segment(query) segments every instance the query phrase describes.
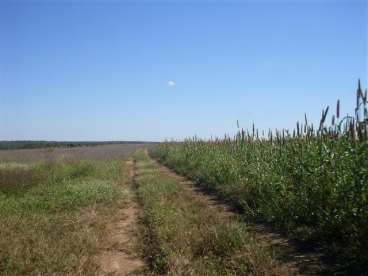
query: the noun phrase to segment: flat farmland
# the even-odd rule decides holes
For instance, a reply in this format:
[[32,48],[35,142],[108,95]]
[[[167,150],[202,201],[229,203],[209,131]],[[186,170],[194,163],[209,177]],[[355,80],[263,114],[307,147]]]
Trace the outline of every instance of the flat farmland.
[[28,163],[36,161],[49,160],[57,160],[61,159],[66,160],[104,160],[120,158],[128,156],[140,148],[150,146],[150,144],[114,144],[108,145],[86,146],[66,148],[49,148],[27,149],[5,150],[0,150],[0,162],[17,162]]
[[0,275],[109,275],[112,271],[123,275],[143,269],[143,264],[136,255],[135,251],[129,251],[133,246],[136,216],[131,187],[133,172],[133,165],[130,155],[138,149],[148,145],[142,144],[116,144],[112,145],[84,146],[83,147],[10,150],[0,150]]

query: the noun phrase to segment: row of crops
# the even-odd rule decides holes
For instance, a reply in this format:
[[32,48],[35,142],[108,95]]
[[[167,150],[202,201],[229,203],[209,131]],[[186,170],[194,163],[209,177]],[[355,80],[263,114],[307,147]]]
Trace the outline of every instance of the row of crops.
[[329,108],[323,110],[318,127],[310,124],[306,117],[303,123],[298,123],[294,131],[283,130],[260,135],[254,127],[249,133],[240,129],[236,136],[212,140],[189,139],[181,143],[165,143],[155,148],[151,154],[162,162],[179,172],[197,180],[204,187],[216,193],[222,198],[240,209],[247,218],[266,222],[286,231],[292,236],[321,246],[327,254],[341,261],[342,267],[358,273],[368,269],[368,126],[367,91],[363,92],[359,84],[357,91],[355,112],[353,116],[340,117],[340,102],[337,102],[336,110],[327,124]]

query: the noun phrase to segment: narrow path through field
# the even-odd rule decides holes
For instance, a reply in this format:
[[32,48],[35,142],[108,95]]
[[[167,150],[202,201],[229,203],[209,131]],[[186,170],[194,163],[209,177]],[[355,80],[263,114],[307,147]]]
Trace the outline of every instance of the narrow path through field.
[[[320,254],[313,250],[307,249],[295,241],[289,239],[284,235],[275,231],[269,227],[261,224],[249,224],[249,230],[254,238],[261,246],[277,252],[278,258],[281,262],[285,266],[296,275],[314,275],[318,274],[322,271],[323,267]],[[224,216],[235,216],[236,214],[230,206],[220,200],[215,196],[209,194],[204,191],[194,183],[186,178],[177,174],[165,166],[156,161],[154,161],[159,169],[175,178],[180,183],[184,186],[186,190],[190,192],[192,196],[205,203],[210,208],[218,210],[216,211]]]
[[[106,238],[105,245],[99,257],[98,257],[102,271],[103,271],[102,275],[136,275],[143,271],[144,263],[137,255],[134,248],[135,247],[134,242],[136,234],[136,225],[139,209],[138,205],[135,199],[135,194],[130,190],[129,195],[121,198],[119,203],[120,207],[117,215],[118,219],[107,226],[109,234]],[[123,184],[125,188],[132,189],[134,174],[134,168],[133,161],[129,160],[126,165],[129,167],[129,179],[125,179]]]
[[135,156],[137,174],[135,178],[140,202],[143,206],[142,219],[144,238],[143,252],[148,265],[152,272],[164,275],[263,275],[297,275],[293,268],[275,259],[269,250],[259,246],[246,229],[246,225],[227,206],[211,200],[205,196],[200,195],[190,188],[190,182],[184,184],[185,179],[179,177],[150,159],[147,152],[139,151]]

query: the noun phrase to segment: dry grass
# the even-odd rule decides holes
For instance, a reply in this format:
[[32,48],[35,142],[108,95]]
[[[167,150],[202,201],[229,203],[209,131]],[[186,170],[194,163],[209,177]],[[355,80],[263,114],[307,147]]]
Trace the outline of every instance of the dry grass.
[[158,274],[175,275],[290,275],[293,273],[286,267],[282,267],[272,256],[269,252],[257,245],[256,241],[248,234],[246,225],[233,217],[225,216],[194,196],[173,177],[167,173],[158,169],[142,150],[135,155],[136,159],[138,193],[143,207],[142,230],[143,234],[142,241],[143,253],[152,271]]
[[106,225],[114,218],[114,212],[118,208],[116,198],[124,196],[125,190],[120,184],[120,180],[128,176],[124,163],[120,160],[103,161],[53,161],[19,166],[15,164],[0,166],[0,275],[49,275],[53,274],[72,275],[96,275],[99,271],[99,265],[95,258],[107,233]]

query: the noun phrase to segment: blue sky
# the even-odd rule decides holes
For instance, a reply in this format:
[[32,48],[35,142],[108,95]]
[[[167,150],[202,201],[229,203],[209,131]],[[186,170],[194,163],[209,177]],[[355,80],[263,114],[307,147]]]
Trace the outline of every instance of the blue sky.
[[323,107],[335,104],[337,99],[341,100],[343,113],[350,112],[353,108],[357,79],[361,78],[363,85],[367,86],[367,23],[367,1],[186,1],[58,1],[12,1],[0,0],[0,139],[85,140],[161,140],[167,138],[179,139],[195,135],[202,137],[219,136],[236,131],[236,119],[243,128],[250,128],[253,122],[261,129],[291,127],[306,114],[314,121],[318,120]]

